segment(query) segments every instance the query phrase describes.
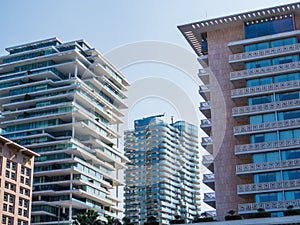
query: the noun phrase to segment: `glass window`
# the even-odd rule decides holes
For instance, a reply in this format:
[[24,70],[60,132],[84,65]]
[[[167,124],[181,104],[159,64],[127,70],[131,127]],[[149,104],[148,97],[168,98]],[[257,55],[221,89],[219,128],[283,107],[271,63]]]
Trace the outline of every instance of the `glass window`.
[[263,43],[258,43],[244,46],[244,52],[248,52],[260,50],[266,49],[270,47],[270,46],[269,42],[261,42]]
[[295,55],[291,56],[286,56],[272,59],[272,65],[276,65],[288,63],[293,62],[299,61],[299,57],[298,55]]
[[267,59],[268,60],[263,60],[251,62],[245,63],[245,68],[246,70],[251,69],[264,67],[272,65],[271,64],[271,60]]
[[280,112],[278,114],[278,119],[281,120],[287,120],[291,119],[300,118],[300,110],[295,110],[297,111]]
[[258,37],[262,36],[275,34],[294,30],[294,26],[293,17],[288,17],[290,18],[286,18],[278,20],[272,20],[260,23],[256,23],[256,21],[253,21],[254,23],[245,24],[245,39]]
[[248,105],[254,105],[267,103],[274,102],[274,96],[272,95],[268,95],[266,96],[262,96],[250,98],[248,98]]
[[281,181],[281,176],[280,172],[272,172],[268,173],[264,173],[258,174],[254,174],[254,183],[262,183],[266,182]]
[[294,129],[296,130],[291,130],[281,131],[279,132],[279,136],[280,140],[285,140],[295,138],[300,138],[300,129]]
[[295,159],[300,158],[300,149],[296,149],[298,150],[292,150],[282,151],[281,153],[282,157],[282,161],[283,160]]
[[293,92],[278,94],[276,94],[276,101],[283,101],[287,100],[298,99],[299,97],[299,91],[295,92]]
[[266,78],[262,78],[258,79],[250,80],[247,81],[247,87],[259,86],[261,85],[272,84],[272,77],[268,77]]
[[286,192],[285,193],[285,199],[287,200],[291,200],[300,199],[300,191],[288,191]]
[[300,179],[300,170],[291,170],[289,171],[283,171],[283,179],[285,180],[289,180]]
[[279,153],[280,152],[271,152],[269,153],[255,154],[251,157],[253,157],[253,163],[271,162],[279,161],[280,160]]
[[251,116],[249,117],[250,123],[251,124],[257,124],[261,123],[270,122],[276,121],[275,113],[271,113],[269,114],[265,114],[261,115]]
[[283,196],[282,192],[278,192],[274,193],[260,194],[257,194],[255,197],[257,203],[262,202],[279,201],[283,200]]
[[251,135],[250,138],[251,144],[255,143],[268,142],[276,141],[277,139],[277,134],[276,132],[272,132],[272,133],[261,134]]
[[296,37],[290,37],[292,38],[288,38],[272,41],[271,42],[271,46],[272,48],[282,46],[288,45],[295,44],[298,42]]

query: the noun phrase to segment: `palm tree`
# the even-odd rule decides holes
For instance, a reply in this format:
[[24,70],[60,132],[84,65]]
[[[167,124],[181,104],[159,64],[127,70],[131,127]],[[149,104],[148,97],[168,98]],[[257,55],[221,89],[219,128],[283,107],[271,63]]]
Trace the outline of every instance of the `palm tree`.
[[88,210],[86,213],[78,214],[77,217],[73,223],[73,225],[104,225],[104,222],[101,221],[99,215],[97,211],[92,210]]
[[159,225],[159,223],[156,218],[157,217],[151,216],[150,216],[144,224],[145,225]]
[[123,220],[122,218],[123,225],[133,225],[133,223],[131,223],[131,221],[129,217],[123,217]]

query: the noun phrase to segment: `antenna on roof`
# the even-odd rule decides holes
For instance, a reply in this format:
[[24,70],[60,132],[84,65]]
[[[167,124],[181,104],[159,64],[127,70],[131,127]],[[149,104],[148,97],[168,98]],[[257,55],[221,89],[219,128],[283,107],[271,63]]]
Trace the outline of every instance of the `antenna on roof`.
[[175,123],[174,122],[174,116],[171,116],[171,124]]

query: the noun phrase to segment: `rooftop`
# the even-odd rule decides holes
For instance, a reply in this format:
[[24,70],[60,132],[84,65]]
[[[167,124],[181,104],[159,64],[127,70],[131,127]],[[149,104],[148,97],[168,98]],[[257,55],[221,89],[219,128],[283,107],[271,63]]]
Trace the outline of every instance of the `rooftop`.
[[295,14],[300,13],[300,1],[294,3],[278,6],[251,11],[246,12],[222,17],[209,19],[178,26],[178,28],[198,55],[202,55],[201,50],[201,36],[200,34],[208,31],[215,30],[222,27],[227,26],[231,26],[241,24],[248,21],[259,20],[263,18],[270,17],[282,16],[291,14],[291,13]]
[[0,135],[0,141],[4,146],[4,144],[8,145],[12,145],[11,146],[19,151],[20,151],[24,154],[32,157],[33,156],[40,156],[40,155],[20,145]]

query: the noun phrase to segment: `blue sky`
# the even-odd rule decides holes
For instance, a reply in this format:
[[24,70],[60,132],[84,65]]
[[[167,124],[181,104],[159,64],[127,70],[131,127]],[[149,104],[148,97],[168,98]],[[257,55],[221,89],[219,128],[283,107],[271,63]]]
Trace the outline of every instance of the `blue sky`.
[[50,37],[57,36],[63,41],[83,38],[104,53],[109,51],[114,48],[132,42],[147,40],[156,40],[174,43],[189,48],[189,46],[178,31],[176,26],[182,24],[207,18],[215,17],[233,13],[293,2],[296,1],[282,0],[213,0],[206,1],[202,0],[141,0],[88,0],[84,1],[74,0],[30,0],[22,1],[13,0],[5,1],[0,2],[0,15],[2,27],[0,42],[0,54],[5,54],[4,48],[10,46],[21,43]]
[[[107,56],[112,51],[118,52],[118,57],[128,57],[128,54],[119,54],[119,50],[124,46],[138,42],[155,41],[173,44],[188,51],[194,57],[192,50],[176,26],[196,21],[267,7],[295,2],[288,0],[211,0],[207,1],[201,0],[112,0],[88,0],[84,1],[74,0],[28,0],[24,1],[10,0],[0,2],[0,14],[2,29],[0,40],[0,55],[6,54],[5,48],[11,46],[56,36],[63,41],[69,41],[77,39],[84,39],[101,52]],[[177,108],[184,107],[182,103],[193,102],[192,108],[185,109],[191,111],[201,119],[198,109],[200,99],[198,92],[199,81],[191,80],[190,77],[197,76],[198,63],[191,73],[185,74],[175,68],[179,65],[173,65],[157,63],[160,56],[163,52],[158,48],[150,50],[157,52],[149,61],[138,62],[132,62],[130,66],[126,66],[121,69],[131,83],[147,78],[152,77],[169,80],[170,86],[174,84],[178,86],[178,90],[190,96],[178,102],[165,98],[168,94],[168,87],[164,93],[149,96],[145,95],[140,91],[140,97],[128,111],[129,117],[126,122],[129,127],[133,119],[157,113],[166,113],[167,117],[175,116],[175,120],[180,119],[189,120],[192,116],[184,118]],[[169,54],[170,58],[182,58],[181,62],[188,60],[180,55]],[[114,64],[117,57],[110,58]],[[145,55],[150,49],[143,50]],[[130,48],[128,52],[134,57]],[[187,122],[199,123],[194,120]],[[129,90],[129,98],[131,93]]]

